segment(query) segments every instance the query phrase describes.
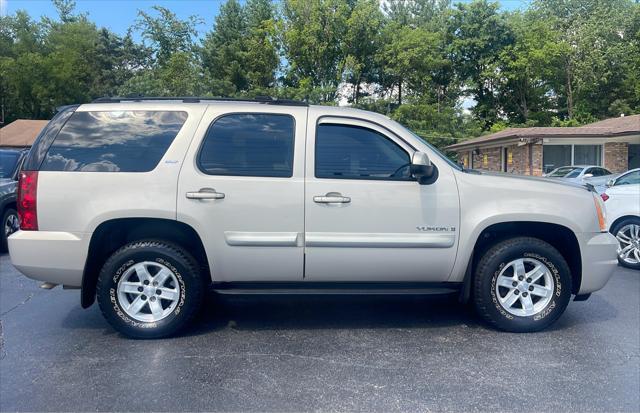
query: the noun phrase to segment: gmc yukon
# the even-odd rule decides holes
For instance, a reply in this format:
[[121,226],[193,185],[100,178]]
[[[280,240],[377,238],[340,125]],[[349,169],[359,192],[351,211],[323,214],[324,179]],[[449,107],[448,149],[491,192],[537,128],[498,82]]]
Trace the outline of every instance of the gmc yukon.
[[151,338],[174,334],[194,316],[209,288],[221,293],[349,294],[407,294],[458,293],[462,302],[472,302],[481,317],[496,328],[514,332],[540,331],[562,315],[572,296],[581,301],[606,284],[616,265],[616,239],[608,233],[601,198],[588,187],[537,178],[484,173],[459,167],[406,128],[382,115],[349,108],[313,106],[298,102],[260,98],[254,101],[190,98],[103,98],[92,103],[62,108],[37,139],[24,164],[19,183],[18,206],[21,229],[8,238],[12,264],[27,276],[53,285],[80,288],[83,308],[97,300],[103,314],[115,329],[130,337]]

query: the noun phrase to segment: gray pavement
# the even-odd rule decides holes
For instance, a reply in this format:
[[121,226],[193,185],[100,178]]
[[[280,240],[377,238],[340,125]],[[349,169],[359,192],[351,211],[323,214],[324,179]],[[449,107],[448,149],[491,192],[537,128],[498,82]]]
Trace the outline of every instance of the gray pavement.
[[563,317],[548,331],[532,334],[501,334],[482,325],[469,310],[446,297],[235,297],[212,300],[193,327],[178,338],[152,341],[133,341],[118,335],[106,324],[96,306],[81,310],[78,291],[40,290],[37,283],[20,275],[10,264],[8,256],[1,255],[0,266],[0,410],[5,411],[326,411],[607,411],[640,411],[640,273],[620,268],[608,285],[585,302],[572,302]]

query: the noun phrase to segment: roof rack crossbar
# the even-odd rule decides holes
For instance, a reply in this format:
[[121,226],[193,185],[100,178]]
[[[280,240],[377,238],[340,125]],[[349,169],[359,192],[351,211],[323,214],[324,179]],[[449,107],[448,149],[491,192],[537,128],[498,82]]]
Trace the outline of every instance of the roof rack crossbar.
[[185,103],[218,102],[250,102],[266,104],[292,106],[308,106],[308,102],[286,99],[282,99],[265,96],[257,96],[253,99],[249,98],[210,97],[161,97],[139,96],[127,96],[123,97],[99,97],[90,103],[111,103],[130,102],[153,101],[181,101]]

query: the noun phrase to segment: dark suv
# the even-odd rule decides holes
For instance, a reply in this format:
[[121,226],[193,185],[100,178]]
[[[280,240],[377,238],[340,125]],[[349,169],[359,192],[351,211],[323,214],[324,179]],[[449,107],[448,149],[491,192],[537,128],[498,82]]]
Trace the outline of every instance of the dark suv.
[[0,212],[2,219],[2,232],[0,235],[0,252],[7,252],[7,240],[8,236],[19,229],[19,225],[18,216],[16,210],[16,195],[18,172],[25,156],[29,151],[25,149],[0,149]]

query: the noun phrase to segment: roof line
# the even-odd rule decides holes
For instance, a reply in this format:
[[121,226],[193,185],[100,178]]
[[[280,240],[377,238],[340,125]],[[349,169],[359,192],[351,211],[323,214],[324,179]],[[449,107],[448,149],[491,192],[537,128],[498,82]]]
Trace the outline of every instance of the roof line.
[[239,98],[217,97],[198,97],[194,96],[178,97],[165,97],[139,96],[114,97],[102,97],[94,100],[90,103],[113,103],[130,102],[153,101],[181,101],[185,103],[222,102],[251,102],[265,104],[291,106],[309,106],[308,102],[286,99],[281,99],[268,96],[257,96],[254,98]]
[[[515,139],[529,139],[554,138],[564,139],[591,138],[597,138],[620,137],[640,134],[640,131],[621,131],[619,132],[597,133],[580,133],[561,135],[556,135],[548,133],[544,134],[522,134],[522,135],[515,133],[482,140],[474,140],[475,138],[445,147],[445,149],[454,149],[463,148],[469,146],[476,146],[485,145]],[[478,137],[479,138],[488,137],[489,135]]]

